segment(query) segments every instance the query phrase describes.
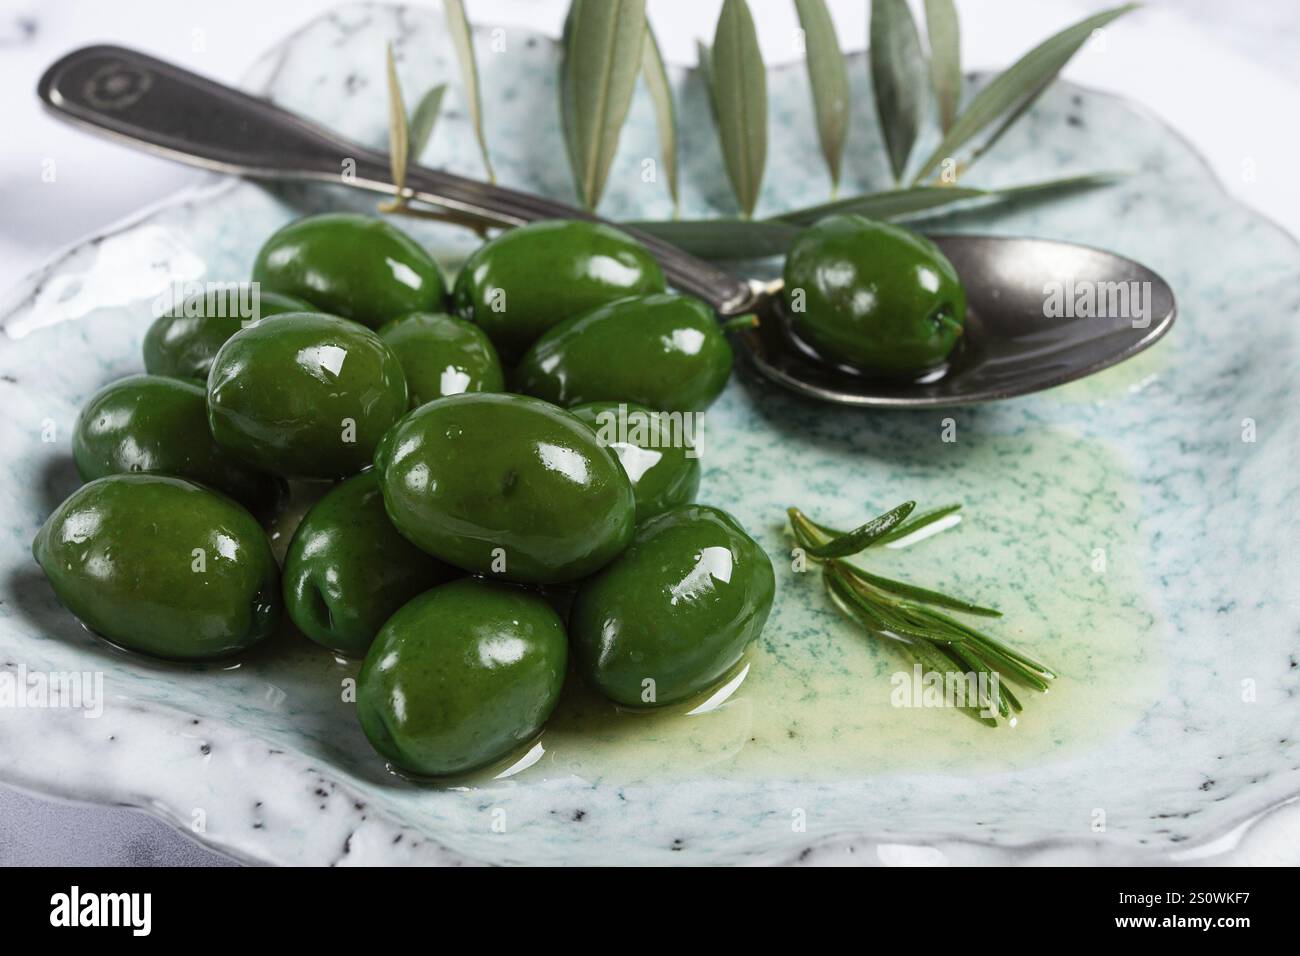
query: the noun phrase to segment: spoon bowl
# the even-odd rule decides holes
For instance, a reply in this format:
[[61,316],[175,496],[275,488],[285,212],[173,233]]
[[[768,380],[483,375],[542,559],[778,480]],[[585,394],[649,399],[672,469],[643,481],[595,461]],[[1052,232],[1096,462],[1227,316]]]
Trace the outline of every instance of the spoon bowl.
[[764,286],[753,307],[760,321],[755,328],[736,333],[752,370],[790,390],[822,401],[881,408],[906,408],[960,406],[1010,398],[1061,385],[1108,368],[1150,347],[1171,329],[1177,312],[1173,292],[1160,276],[1135,261],[1092,247],[1049,240],[973,235],[929,235],[955,266],[965,288],[968,306],[965,331],[947,364],[907,380],[877,378],[825,360],[797,337],[782,300],[780,282]]

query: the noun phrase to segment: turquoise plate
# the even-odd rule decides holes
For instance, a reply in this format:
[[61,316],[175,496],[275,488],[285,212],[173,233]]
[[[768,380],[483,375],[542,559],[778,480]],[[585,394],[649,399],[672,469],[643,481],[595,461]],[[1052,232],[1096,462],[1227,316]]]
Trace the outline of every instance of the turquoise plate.
[[[59,605],[28,553],[36,528],[75,484],[68,437],[80,404],[105,381],[141,370],[140,344],[154,307],[177,283],[246,278],[260,241],[290,217],[331,207],[372,208],[373,197],[323,187],[275,188],[217,178],[67,250],[21,286],[0,312],[0,441],[0,780],[49,795],[146,808],[242,860],[282,863],[567,862],[1138,862],[1209,859],[1247,851],[1275,827],[1292,826],[1291,842],[1268,848],[1295,862],[1294,805],[1252,824],[1300,793],[1300,654],[1296,546],[1300,259],[1294,239],[1226,196],[1200,159],[1161,121],[1111,97],[1058,83],[972,174],[979,185],[998,186],[1098,170],[1129,171],[1120,185],[1050,203],[1024,203],[924,220],[924,228],[1060,238],[1108,248],[1150,265],[1176,289],[1181,321],[1158,347],[1090,379],[1029,397],[965,410],[889,413],[825,407],[736,378],[704,421],[702,500],[728,508],[763,543],[778,569],[778,602],[764,636],[724,694],[656,717],[618,714],[573,686],[543,736],[525,752],[475,778],[423,786],[391,775],[365,743],[350,704],[355,667],[288,632],[230,669],[164,666],[116,651],[87,633]],[[1026,694],[1018,726],[989,730],[914,693],[908,661],[854,629],[828,604],[815,575],[794,570],[783,514],[793,504],[831,525],[850,525],[903,500],[965,504],[963,523],[923,542],[872,554],[873,568],[1003,608],[995,633],[1061,671],[1050,695]],[[261,59],[246,86],[367,144],[386,141],[384,42],[394,40],[407,93],[451,81],[445,113],[423,162],[475,176],[481,169],[438,9],[346,6],[308,24]],[[522,30],[479,27],[477,41],[492,154],[502,182],[573,200],[556,107],[556,44]],[[824,201],[827,193],[802,66],[772,70],[770,155],[759,214]],[[733,212],[698,74],[677,70],[685,217]],[[665,218],[672,209],[664,188],[645,175],[658,155],[651,104],[638,93],[600,211],[613,218]],[[860,56],[851,65],[856,107],[846,162],[846,194],[886,182]],[[475,243],[470,234],[414,219],[408,225],[453,270]],[[41,694],[53,682],[85,691],[81,701]]]

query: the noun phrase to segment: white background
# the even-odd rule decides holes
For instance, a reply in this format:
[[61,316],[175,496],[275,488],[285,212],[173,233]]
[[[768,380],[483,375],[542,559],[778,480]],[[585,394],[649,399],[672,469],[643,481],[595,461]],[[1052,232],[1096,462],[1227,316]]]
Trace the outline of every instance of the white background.
[[[66,244],[190,183],[196,173],[87,136],[44,115],[33,93],[38,76],[56,57],[79,45],[108,42],[132,46],[227,82],[236,82],[264,49],[331,4],[323,0],[0,0],[0,302],[9,286]],[[1300,235],[1300,178],[1295,171],[1300,139],[1300,0],[1150,0],[1145,8],[1120,20],[1082,51],[1064,73],[1068,78],[1138,100],[1174,125],[1207,157],[1227,189]],[[216,860],[150,818],[129,811],[57,806],[0,788],[0,863],[184,863]],[[958,0],[966,69],[999,69],[1054,32],[1120,0]],[[693,65],[696,39],[710,40],[721,0],[647,0],[651,19],[667,60]],[[557,35],[567,0],[465,0],[470,18],[475,23],[527,27]],[[791,0],[749,0],[768,62],[794,59],[792,36],[797,23]],[[828,0],[843,44],[851,50],[866,46],[866,0]],[[42,165],[52,158],[58,167],[55,183],[42,182]],[[1252,862],[1264,861],[1258,854],[1268,839],[1253,841]],[[196,32],[200,31],[203,53],[194,53]]]

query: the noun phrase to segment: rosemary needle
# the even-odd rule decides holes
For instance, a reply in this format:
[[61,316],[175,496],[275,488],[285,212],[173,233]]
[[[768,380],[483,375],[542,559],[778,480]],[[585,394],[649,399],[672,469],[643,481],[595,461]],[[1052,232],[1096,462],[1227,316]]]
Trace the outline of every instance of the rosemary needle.
[[881,537],[898,526],[915,507],[915,502],[906,502],[875,518],[851,532],[834,537],[822,544],[809,548],[808,553],[812,556],[820,558],[837,558],[856,554],[869,547]]
[[884,545],[909,536],[915,532],[960,510],[961,504],[952,504],[921,513],[910,515],[907,521],[881,537],[876,543]]
[[855,575],[880,590],[919,602],[979,616],[994,617],[1002,617],[1001,611],[981,606],[931,590],[874,575],[861,569],[855,569]]

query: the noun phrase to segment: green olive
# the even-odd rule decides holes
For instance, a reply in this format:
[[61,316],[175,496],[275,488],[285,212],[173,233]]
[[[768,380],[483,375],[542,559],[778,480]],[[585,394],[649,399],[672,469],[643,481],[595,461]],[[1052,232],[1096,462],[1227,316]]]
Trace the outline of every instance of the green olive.
[[536,736],[558,700],[566,672],[567,644],[563,623],[544,598],[524,588],[466,578],[434,588],[401,607],[383,626],[366,656],[357,682],[357,710],[361,725],[372,746],[397,768],[420,776],[443,776],[476,769],[502,757]]
[[911,231],[855,215],[836,215],[820,221],[798,237],[787,257],[784,276],[784,302],[795,333],[826,359],[863,371],[888,376],[912,376],[935,368],[948,358],[963,331],[966,315],[965,292],[954,267],[931,241]]
[[206,381],[214,356],[224,342],[243,327],[264,317],[289,312],[313,311],[313,306],[302,300],[259,289],[256,285],[243,284],[223,290],[214,289],[186,300],[179,309],[161,316],[152,323],[145,336],[143,348],[145,368],[151,374]]
[[207,383],[208,419],[212,435],[223,450],[253,467],[289,478],[326,479],[345,477],[366,468],[381,437],[408,407],[405,377],[396,355],[374,332],[349,320],[313,313],[289,313],[245,328],[230,338],[216,355]]
[[570,408],[572,414],[592,427],[603,444],[614,452],[631,482],[636,500],[636,518],[638,523],[679,505],[693,501],[700,482],[700,461],[693,446],[694,434],[684,431],[689,418],[656,412],[639,405],[615,402],[594,402]]
[[460,576],[460,572],[420,550],[396,532],[385,512],[377,474],[370,470],[336,485],[308,511],[294,533],[284,560],[283,585],[285,606],[294,624],[311,640],[345,655],[362,658],[382,624],[403,604],[429,588]]
[[706,506],[686,505],[664,513],[639,526],[632,544],[620,557],[581,585],[571,612],[569,627],[574,655],[586,680],[616,703],[632,707],[655,707],[679,702],[714,686],[734,668],[751,642],[759,636],[770,612],[775,590],[774,572],[768,556],[729,514]]
[[78,473],[84,481],[121,473],[155,473],[190,479],[225,492],[260,517],[270,517],[288,489],[281,479],[253,470],[224,452],[214,441],[208,429],[205,390],[190,381],[151,375],[136,375],[110,384],[96,393],[82,409],[73,434],[73,454]]
[[273,632],[282,614],[278,570],[267,535],[250,514],[223,495],[181,478],[125,473],[97,479],[77,490],[55,510],[37,535],[32,550],[61,602],[91,630],[128,649],[173,660],[204,660],[224,657],[252,646]]
[[481,328],[465,320],[440,313],[413,313],[387,323],[378,329],[378,333],[399,358],[405,374],[413,408],[440,397],[467,392],[497,392],[505,389],[504,374],[494,346]]
[[306,300],[324,312],[350,319],[374,328],[391,319],[415,311],[436,311],[442,308],[446,295],[445,281],[436,263],[416,240],[384,220],[354,214],[332,213],[302,218],[283,227],[268,239],[256,257],[252,277],[263,289]]
[[732,368],[732,351],[708,305],[689,296],[659,294],[623,299],[567,319],[543,335],[523,358],[516,372],[517,390],[565,406],[598,401],[631,401],[657,410],[687,412],[705,410],[724,389]]
[[458,276],[453,293],[454,311],[481,326],[495,344],[503,361],[512,365],[547,330],[568,317],[619,298],[665,291],[664,277],[658,263],[638,241],[611,226],[576,220],[540,221],[505,232],[482,246],[468,259]]
[[399,531],[427,552],[468,571],[526,583],[562,583],[583,578],[609,561],[626,547],[634,527],[635,499],[625,472],[588,426],[563,410],[536,399],[511,394],[471,393],[439,399],[410,412],[386,437],[375,458],[387,511]]

